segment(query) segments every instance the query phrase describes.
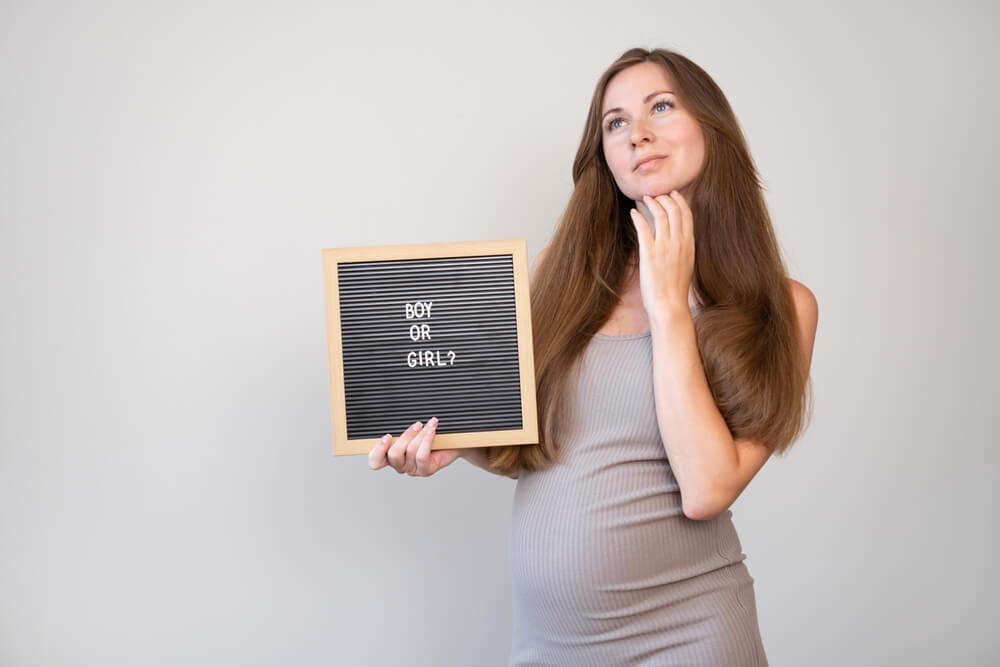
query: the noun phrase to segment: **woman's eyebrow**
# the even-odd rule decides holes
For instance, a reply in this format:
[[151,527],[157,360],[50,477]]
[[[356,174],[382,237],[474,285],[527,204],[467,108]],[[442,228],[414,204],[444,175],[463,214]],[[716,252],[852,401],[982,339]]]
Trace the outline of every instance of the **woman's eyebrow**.
[[[674,94],[673,91],[667,90],[662,90],[651,93],[643,99],[643,103],[647,103],[655,96],[663,93],[667,93]],[[614,107],[616,108],[609,109],[602,114],[602,119],[609,114],[613,112],[620,112],[624,110],[620,107]]]

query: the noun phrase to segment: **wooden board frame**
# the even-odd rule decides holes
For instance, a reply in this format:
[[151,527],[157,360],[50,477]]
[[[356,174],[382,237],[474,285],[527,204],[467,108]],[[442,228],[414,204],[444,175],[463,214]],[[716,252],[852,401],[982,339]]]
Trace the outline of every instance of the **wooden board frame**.
[[[510,255],[512,259],[520,384],[522,428],[509,430],[470,431],[458,433],[435,433],[432,449],[468,448],[486,446],[536,444],[538,440],[537,408],[530,303],[529,273],[526,241],[522,239],[507,240],[397,245],[323,249],[322,253],[331,398],[331,416],[334,456],[368,454],[379,438],[348,438],[338,274],[338,264],[349,262],[413,259],[432,259],[453,257]],[[401,434],[393,432],[394,439]]]

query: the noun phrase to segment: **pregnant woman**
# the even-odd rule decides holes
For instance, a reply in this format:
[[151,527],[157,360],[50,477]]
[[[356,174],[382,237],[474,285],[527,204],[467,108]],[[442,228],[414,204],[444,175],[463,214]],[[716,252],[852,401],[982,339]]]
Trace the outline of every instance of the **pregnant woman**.
[[808,287],[788,277],[748,147],[727,99],[705,70],[675,51],[635,49],[626,50],[598,79],[573,167],[574,189],[550,244],[535,260],[530,281],[540,438],[538,445],[433,450],[436,421],[418,422],[394,440],[389,434],[369,452],[369,466],[417,476],[430,475],[461,457],[488,471],[516,478],[510,541],[515,613],[510,665],[679,665],[758,666],[768,664],[758,625],[754,589],[729,508],[771,455],[785,453],[806,428],[810,403],[809,369],[817,322],[817,302]]

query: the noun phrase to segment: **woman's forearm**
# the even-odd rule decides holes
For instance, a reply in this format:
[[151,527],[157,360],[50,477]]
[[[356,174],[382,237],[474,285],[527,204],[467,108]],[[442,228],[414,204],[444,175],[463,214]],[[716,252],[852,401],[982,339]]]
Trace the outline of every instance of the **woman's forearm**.
[[[489,472],[494,472],[489,468],[487,455],[485,447],[477,447],[473,448],[464,448],[460,456],[472,464]],[[507,477],[516,479],[519,474],[513,473]]]
[[678,483],[686,513],[714,505],[720,488],[726,488],[725,481],[739,470],[739,457],[733,437],[712,396],[700,357],[694,324],[689,311],[664,308],[657,311],[661,316],[651,318],[655,410],[667,456]]

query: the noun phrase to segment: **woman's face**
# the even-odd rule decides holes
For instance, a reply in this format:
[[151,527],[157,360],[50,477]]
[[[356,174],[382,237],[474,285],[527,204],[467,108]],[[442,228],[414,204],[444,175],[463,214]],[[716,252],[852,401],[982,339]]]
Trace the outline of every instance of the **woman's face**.
[[[699,124],[690,113],[680,106],[672,85],[663,69],[655,63],[645,62],[630,67],[616,74],[608,83],[601,108],[602,142],[605,159],[620,190],[632,200],[641,201],[643,195],[658,196],[676,189],[687,196],[689,185],[701,171],[705,157],[704,138]],[[662,156],[654,160],[642,162],[652,156]]]

